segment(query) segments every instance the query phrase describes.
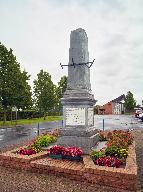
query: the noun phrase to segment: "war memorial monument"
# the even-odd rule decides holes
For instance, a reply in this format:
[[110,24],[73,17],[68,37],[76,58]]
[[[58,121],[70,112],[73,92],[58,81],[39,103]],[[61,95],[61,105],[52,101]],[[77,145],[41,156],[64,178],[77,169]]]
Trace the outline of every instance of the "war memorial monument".
[[89,62],[88,42],[88,38],[86,33],[84,29],[79,28],[71,32],[70,39],[69,57],[69,61],[68,65],[61,65],[62,68],[66,66],[68,67],[68,83],[67,88],[61,100],[63,107],[63,126],[61,130],[61,136],[58,141],[58,144],[65,146],[74,146],[82,148],[85,154],[89,153],[92,147],[94,147],[98,141],[98,130],[94,126],[94,116],[93,107],[96,102],[92,93],[91,94],[90,73],[90,68],[94,61],[93,62]]

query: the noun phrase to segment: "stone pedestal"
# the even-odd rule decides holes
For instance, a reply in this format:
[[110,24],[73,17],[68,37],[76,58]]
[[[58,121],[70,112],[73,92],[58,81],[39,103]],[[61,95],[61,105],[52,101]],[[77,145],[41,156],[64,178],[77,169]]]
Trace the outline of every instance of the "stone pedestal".
[[[93,146],[95,146],[98,141],[98,132],[96,128],[94,128],[94,116],[93,107],[96,101],[95,101],[94,97],[91,93],[90,74],[90,70],[88,64],[82,65],[79,63],[85,63],[89,62],[88,43],[88,39],[86,33],[83,29],[78,29],[71,32],[70,41],[69,57],[68,74],[68,82],[67,89],[64,94],[63,98],[61,100],[63,107],[63,127],[61,130],[61,136],[58,141],[58,144],[65,146],[74,146],[82,148],[85,154],[88,154]],[[73,60],[76,65],[71,66]]]
[[63,116],[64,118],[63,123],[63,127],[61,130],[61,136],[58,141],[59,144],[65,146],[74,146],[82,148],[82,149],[86,155],[90,152],[91,148],[95,146],[98,141],[99,137],[97,136],[99,135],[97,130],[94,126],[94,118],[93,105],[95,102],[93,95],[83,92],[83,90],[78,93],[74,90],[67,90],[62,99],[63,109]]

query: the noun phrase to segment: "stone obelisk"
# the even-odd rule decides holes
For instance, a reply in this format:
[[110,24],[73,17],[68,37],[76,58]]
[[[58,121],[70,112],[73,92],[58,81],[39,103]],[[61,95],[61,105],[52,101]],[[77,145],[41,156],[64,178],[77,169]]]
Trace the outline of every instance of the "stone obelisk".
[[61,136],[58,141],[59,144],[65,146],[74,146],[82,148],[85,154],[89,153],[90,149],[95,146],[98,140],[98,131],[94,127],[94,120],[93,107],[96,101],[95,101],[94,97],[91,93],[90,74],[89,61],[88,42],[88,38],[86,33],[84,29],[79,28],[71,32],[70,39],[69,57],[68,70],[68,83],[67,88],[61,101],[63,106],[63,127],[61,130]]

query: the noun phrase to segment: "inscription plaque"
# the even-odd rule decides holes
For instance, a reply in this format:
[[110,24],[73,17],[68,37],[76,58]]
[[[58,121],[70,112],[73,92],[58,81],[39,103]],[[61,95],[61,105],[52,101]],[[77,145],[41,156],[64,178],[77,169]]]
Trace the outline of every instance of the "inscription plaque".
[[66,108],[66,125],[72,125],[70,126],[79,125],[85,125],[85,108]]
[[94,116],[93,113],[93,108],[88,108],[88,125],[93,125],[93,120]]

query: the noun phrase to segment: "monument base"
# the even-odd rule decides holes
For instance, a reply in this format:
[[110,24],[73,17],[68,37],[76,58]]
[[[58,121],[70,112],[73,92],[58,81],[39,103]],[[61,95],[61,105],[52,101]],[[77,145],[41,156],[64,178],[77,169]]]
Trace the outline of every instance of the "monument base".
[[98,131],[94,126],[94,107],[93,107],[96,101],[95,102],[93,95],[88,91],[90,90],[82,89],[67,89],[62,99],[61,98],[61,102],[63,106],[63,126],[61,130],[61,137],[58,139],[57,144],[65,147],[72,146],[81,148],[83,150],[84,154],[89,154],[92,148],[96,146],[96,145],[99,140],[99,135]]
[[91,148],[92,148],[96,145],[99,140],[99,134],[97,130],[98,129],[91,129],[93,130],[82,131],[82,132],[78,130],[72,131],[74,130],[62,130],[61,135],[61,137],[59,137],[57,143],[55,144],[60,145],[66,147],[71,146],[78,147],[82,149],[84,154],[89,154],[91,150]]

